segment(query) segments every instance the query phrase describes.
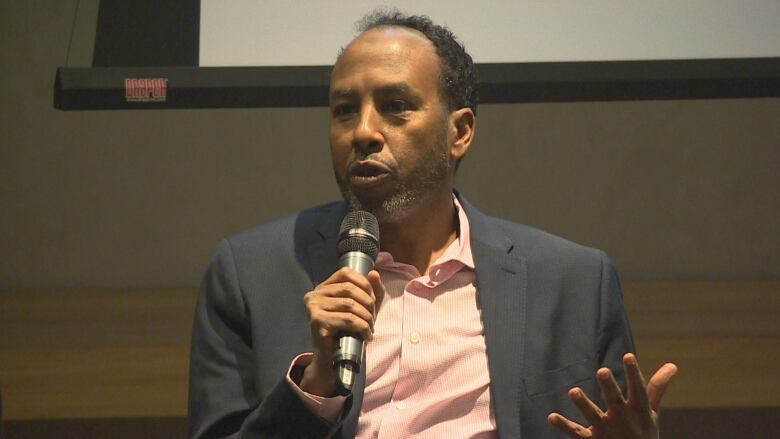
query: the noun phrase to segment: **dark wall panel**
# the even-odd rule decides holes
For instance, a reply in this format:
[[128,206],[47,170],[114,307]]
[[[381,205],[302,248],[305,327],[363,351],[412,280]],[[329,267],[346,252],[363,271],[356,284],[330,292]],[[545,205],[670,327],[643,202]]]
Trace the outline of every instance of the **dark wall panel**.
[[197,66],[199,50],[200,0],[171,0],[167,1],[147,0],[100,0],[93,63],[93,67],[124,66]]

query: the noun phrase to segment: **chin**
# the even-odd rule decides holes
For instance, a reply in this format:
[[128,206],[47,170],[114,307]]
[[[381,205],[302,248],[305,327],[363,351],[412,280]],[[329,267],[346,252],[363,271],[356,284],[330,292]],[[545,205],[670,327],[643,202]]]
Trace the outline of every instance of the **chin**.
[[387,224],[401,221],[417,210],[423,207],[422,197],[417,194],[410,191],[403,191],[405,192],[396,193],[382,199],[367,199],[364,197],[357,197],[351,192],[349,198],[345,197],[351,208],[368,211],[374,215],[380,224]]

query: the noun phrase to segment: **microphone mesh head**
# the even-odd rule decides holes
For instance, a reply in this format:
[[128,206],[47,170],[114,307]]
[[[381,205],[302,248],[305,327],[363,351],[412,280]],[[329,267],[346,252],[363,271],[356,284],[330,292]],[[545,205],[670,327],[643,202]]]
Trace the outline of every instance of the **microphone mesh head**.
[[341,225],[338,246],[338,252],[339,256],[352,251],[358,251],[366,254],[376,261],[379,250],[379,227],[375,216],[369,212],[356,210],[357,211],[350,211],[344,218]]
[[374,236],[377,241],[379,240],[379,229],[378,222],[375,216],[369,212],[358,210],[354,210],[347,213],[341,224],[340,233],[343,234],[352,229],[362,229]]

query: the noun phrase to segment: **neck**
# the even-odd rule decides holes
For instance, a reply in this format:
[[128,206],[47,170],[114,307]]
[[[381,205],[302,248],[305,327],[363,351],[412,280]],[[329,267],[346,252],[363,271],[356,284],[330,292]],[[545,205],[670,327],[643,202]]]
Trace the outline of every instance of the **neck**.
[[443,254],[446,249],[457,237],[454,205],[451,190],[417,204],[417,208],[411,211],[398,221],[380,224],[381,249],[392,254],[394,260],[400,262],[415,266],[421,274],[426,274],[431,264]]

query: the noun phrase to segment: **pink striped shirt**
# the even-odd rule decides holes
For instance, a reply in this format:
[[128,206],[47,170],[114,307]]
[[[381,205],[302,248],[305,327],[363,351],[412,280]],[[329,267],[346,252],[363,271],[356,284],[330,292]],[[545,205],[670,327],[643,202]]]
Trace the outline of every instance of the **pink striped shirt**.
[[[366,385],[356,435],[357,439],[426,438],[452,437],[477,439],[497,438],[496,426],[490,400],[488,365],[481,316],[476,297],[474,264],[470,247],[468,219],[455,198],[459,221],[459,236],[429,269],[427,274],[420,274],[416,267],[394,261],[388,252],[380,252],[376,266],[386,288],[386,294],[379,306],[374,328],[374,340],[365,346]],[[293,386],[315,412],[326,419],[335,420],[343,403],[343,398],[322,398],[306,394]]]

